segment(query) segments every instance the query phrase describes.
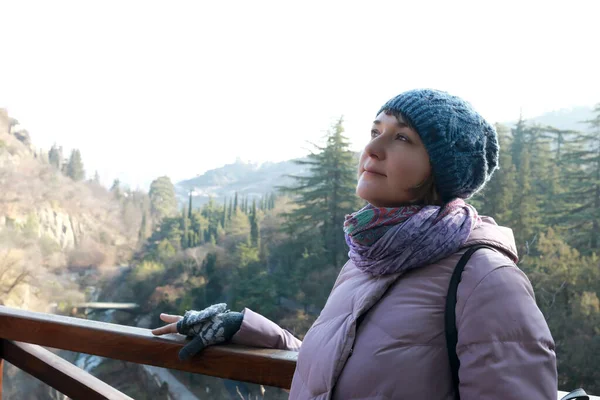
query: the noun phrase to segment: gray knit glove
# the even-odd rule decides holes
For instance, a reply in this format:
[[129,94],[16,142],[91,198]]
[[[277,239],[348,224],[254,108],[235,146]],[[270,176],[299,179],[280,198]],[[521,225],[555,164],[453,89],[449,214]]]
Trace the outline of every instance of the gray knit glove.
[[221,303],[212,305],[201,311],[190,310],[185,313],[184,318],[177,322],[177,331],[193,339],[181,349],[179,353],[179,359],[185,360],[200,352],[204,347],[228,341],[235,335],[240,328],[243,320],[243,314],[238,312],[231,312],[225,303]]

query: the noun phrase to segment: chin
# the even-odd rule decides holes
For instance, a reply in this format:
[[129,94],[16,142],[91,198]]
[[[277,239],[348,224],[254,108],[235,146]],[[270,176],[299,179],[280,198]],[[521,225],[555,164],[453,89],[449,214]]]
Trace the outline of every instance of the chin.
[[378,204],[381,204],[381,201],[372,190],[368,190],[368,188],[363,187],[359,186],[357,186],[356,192],[357,196],[371,204],[375,206],[380,207]]

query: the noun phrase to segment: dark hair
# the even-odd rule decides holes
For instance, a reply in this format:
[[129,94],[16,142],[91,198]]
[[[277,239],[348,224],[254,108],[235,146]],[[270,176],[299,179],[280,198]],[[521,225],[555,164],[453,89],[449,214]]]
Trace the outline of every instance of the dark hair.
[[419,134],[419,133],[415,127],[414,123],[412,121],[408,116],[403,113],[399,111],[387,109],[382,110],[386,115],[393,116],[399,121],[402,120],[408,127],[409,128],[413,130]]
[[435,183],[435,179],[432,172],[429,177],[422,183],[418,186],[413,189],[417,200],[414,201],[413,204],[426,205],[435,205],[440,206],[444,204],[436,189]]

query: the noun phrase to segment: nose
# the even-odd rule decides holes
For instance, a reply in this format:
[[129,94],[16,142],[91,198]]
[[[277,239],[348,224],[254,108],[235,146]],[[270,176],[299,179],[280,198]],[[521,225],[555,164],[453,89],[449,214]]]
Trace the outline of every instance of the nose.
[[375,158],[381,160],[385,159],[385,148],[383,135],[380,135],[370,141],[365,147],[364,152],[367,156],[371,158]]

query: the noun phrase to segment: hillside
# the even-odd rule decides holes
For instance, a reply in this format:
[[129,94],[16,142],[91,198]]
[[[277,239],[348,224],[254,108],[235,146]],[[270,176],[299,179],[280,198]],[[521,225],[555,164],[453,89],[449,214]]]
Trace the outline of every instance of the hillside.
[[193,190],[194,206],[198,207],[208,202],[209,196],[221,201],[225,197],[231,198],[237,192],[239,196],[247,196],[251,198],[259,198],[264,195],[276,191],[277,186],[290,184],[293,180],[286,175],[305,175],[309,169],[305,166],[296,164],[291,160],[286,162],[257,164],[245,163],[241,161],[208,171],[200,176],[179,182],[175,185],[177,196],[181,204],[186,204],[189,192]]
[[[527,122],[536,124],[552,126],[559,129],[570,130],[586,130],[586,125],[580,122],[592,118],[592,107],[576,107],[571,109],[564,109],[552,111],[532,118],[527,119]],[[506,125],[510,127],[515,125],[517,121],[516,120],[504,123]]]
[[[113,194],[99,185],[90,181],[75,182],[47,162],[47,153],[33,147],[28,132],[20,129],[18,123],[9,116],[5,110],[0,109],[0,209],[0,271],[2,278],[0,282],[0,301],[8,305],[32,309],[43,309],[50,301],[62,301],[66,295],[68,268],[112,266],[128,260],[134,248],[141,217],[141,212],[124,208],[124,202],[115,200]],[[78,296],[77,288],[73,287],[73,295]]]

